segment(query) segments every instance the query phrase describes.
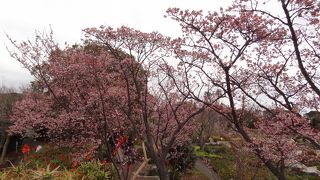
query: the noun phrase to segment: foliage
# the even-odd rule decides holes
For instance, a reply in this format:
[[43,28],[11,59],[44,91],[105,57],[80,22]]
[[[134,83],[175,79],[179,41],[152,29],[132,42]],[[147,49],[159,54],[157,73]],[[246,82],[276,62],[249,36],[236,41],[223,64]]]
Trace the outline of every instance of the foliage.
[[84,162],[80,163],[79,167],[77,168],[77,172],[82,175],[86,178],[92,180],[98,180],[111,179],[111,176],[110,172],[106,171],[105,168],[102,164],[97,161],[90,161],[88,162]]
[[169,164],[170,164],[173,176],[174,176],[175,173],[182,173],[193,168],[196,160],[196,155],[195,157],[194,151],[191,145],[189,144],[185,144],[181,146],[178,146],[170,150],[168,158],[167,157]]
[[[14,179],[13,177],[25,179],[28,179],[30,175],[27,173],[31,173],[30,172],[28,168],[28,163],[20,163],[16,166],[11,163],[11,167],[5,170],[2,170],[0,173],[0,179]],[[9,177],[11,178],[8,178]]]
[[48,164],[46,168],[41,168],[37,167],[36,170],[32,170],[32,175],[34,179],[53,179],[56,175],[57,174],[59,173],[58,168],[59,170],[59,166],[54,169],[52,169],[50,168],[50,164]]
[[37,166],[44,167],[48,164],[52,164],[50,166],[54,168],[60,166],[63,170],[63,168],[70,169],[72,164],[72,160],[70,154],[69,155],[70,152],[68,148],[61,148],[50,145],[44,145],[41,150],[37,152],[33,151],[32,150],[25,161],[29,163],[29,167],[33,168]]
[[228,150],[228,148],[222,145],[218,145],[214,146],[210,145],[206,145],[208,146],[205,146],[204,151],[211,153],[222,154],[226,153]]
[[306,116],[310,121],[310,123],[312,127],[317,127],[317,126],[320,122],[320,112],[316,111],[310,111],[303,116]]
[[269,177],[266,179],[272,179],[273,177],[267,170],[264,166],[259,165],[259,161],[254,157],[250,156],[247,154],[242,154],[224,146],[209,146],[205,148],[208,152],[215,153],[220,157],[218,158],[210,158],[209,160],[210,164],[215,172],[224,179],[256,179]]
[[199,146],[195,146],[193,147],[195,152],[195,153],[197,157],[204,158],[222,158],[222,157],[214,153],[209,151],[207,147],[209,146],[205,146],[204,149],[205,150],[201,150]]
[[0,179],[6,179],[10,180],[19,179],[54,179],[61,180],[84,179],[111,179],[111,173],[108,166],[104,166],[97,162],[89,162],[81,163],[77,168],[73,169],[69,169],[58,166],[54,168],[50,164],[46,165],[40,164],[40,163],[34,166],[29,162],[21,162],[16,166],[12,164],[12,167],[6,168],[1,170],[0,175]]

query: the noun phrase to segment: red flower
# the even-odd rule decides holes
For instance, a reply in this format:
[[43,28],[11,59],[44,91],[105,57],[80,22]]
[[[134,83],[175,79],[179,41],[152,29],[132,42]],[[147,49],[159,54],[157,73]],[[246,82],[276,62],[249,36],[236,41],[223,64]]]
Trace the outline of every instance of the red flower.
[[79,163],[80,162],[75,161],[77,162],[72,163],[71,168],[72,166],[72,170],[75,170],[77,167]]
[[90,154],[86,156],[86,160],[89,161],[91,159],[91,155]]
[[107,160],[103,160],[101,163],[104,165],[107,165],[108,163],[108,161]]
[[24,144],[23,149],[22,147],[22,152],[24,155],[29,154],[30,150],[30,148],[28,144]]
[[128,140],[128,136],[122,136],[118,138],[117,139],[117,143],[115,148],[113,152],[114,156],[115,155],[118,153],[118,149],[121,148],[122,145]]
[[89,152],[86,157],[86,160],[89,161],[92,157],[94,153],[94,148],[91,148]]
[[107,167],[108,165],[108,161],[106,160],[104,160],[101,162],[104,167]]

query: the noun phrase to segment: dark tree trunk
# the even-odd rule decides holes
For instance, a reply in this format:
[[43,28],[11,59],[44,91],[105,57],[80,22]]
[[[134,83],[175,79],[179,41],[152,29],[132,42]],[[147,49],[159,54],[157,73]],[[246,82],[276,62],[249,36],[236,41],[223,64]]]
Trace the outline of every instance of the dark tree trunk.
[[286,180],[285,176],[283,171],[281,171],[272,164],[271,161],[265,161],[264,163],[268,169],[272,172],[274,176],[277,176],[275,177],[279,180]]
[[5,131],[2,131],[1,134],[0,147],[1,152],[4,146],[4,144],[6,140],[6,135]]
[[151,155],[152,160],[155,162],[159,176],[161,180],[169,180],[169,176],[168,169],[166,167],[165,163],[165,159],[161,157],[159,157],[159,153],[157,152],[152,148],[150,149],[147,144],[147,146],[149,151]]
[[147,150],[149,151],[151,158],[155,163],[157,168],[158,173],[161,180],[169,180],[169,175],[167,167],[166,169],[165,158],[161,157],[161,156],[160,152],[157,152],[152,145],[153,144],[149,142],[147,143],[146,144]]
[[296,32],[294,28],[294,23],[291,16],[289,11],[287,8],[286,2],[283,0],[281,0],[282,6],[282,8],[285,14],[287,22],[287,25],[290,31],[292,43],[293,43],[294,50],[297,60],[299,68],[306,81],[307,81],[313,91],[320,97],[320,89],[316,86],[315,82],[313,82],[312,78],[308,73],[306,69],[303,64],[303,59],[301,56],[300,50],[299,47],[299,40],[297,36]]
[[205,141],[203,137],[200,137],[199,140],[199,145],[201,150],[203,150],[204,149]]
[[7,153],[8,146],[10,142],[10,137],[8,134],[6,137],[6,140],[3,146],[3,147],[0,159],[0,164],[2,164]]
[[157,164],[156,162],[157,166],[157,168],[159,175],[160,179],[163,180],[169,180],[169,176],[168,169],[166,168],[164,160],[160,160]]

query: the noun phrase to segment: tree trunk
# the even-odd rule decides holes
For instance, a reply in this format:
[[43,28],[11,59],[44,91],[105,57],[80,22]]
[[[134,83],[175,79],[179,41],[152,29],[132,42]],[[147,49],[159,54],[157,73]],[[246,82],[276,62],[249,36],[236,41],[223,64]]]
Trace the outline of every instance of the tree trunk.
[[[261,156],[261,152],[259,150],[255,150],[255,153],[257,156],[265,165],[271,172],[273,175],[277,177],[277,179],[281,180],[285,180],[284,172],[282,171],[273,164],[272,163],[272,162],[263,158],[263,156]],[[245,141],[249,143],[252,143],[252,141],[248,134],[243,129],[241,126],[237,126],[237,124],[236,123],[236,127],[238,131]]]
[[156,164],[160,179],[163,180],[169,180],[169,175],[168,170],[165,165],[165,161],[160,158],[159,157],[159,161],[154,163],[156,163]]
[[272,161],[265,161],[264,163],[267,167],[273,174],[278,180],[286,180],[285,176],[283,171],[279,171],[279,169],[275,168],[275,166],[270,162]]
[[204,150],[205,141],[203,137],[200,137],[199,145],[201,150]]
[[[147,98],[148,90],[147,85],[144,90],[144,94],[145,94],[144,98],[143,111],[143,120],[145,128],[146,138],[146,146],[148,151],[149,151],[151,159],[155,162],[159,175],[160,179],[163,180],[169,180],[169,176],[168,171],[166,167],[165,162],[166,154],[164,153],[162,153],[155,149],[154,144],[154,143],[151,132],[152,132],[151,128],[150,128],[148,120],[148,116],[147,111],[148,113],[147,106]],[[166,152],[166,150],[162,149],[162,152]],[[145,80],[146,84],[148,83],[147,79]]]
[[147,138],[147,141],[146,146],[148,151],[149,151],[151,159],[155,162],[159,175],[160,179],[163,180],[169,180],[169,176],[168,169],[166,167],[165,162],[165,158],[161,157],[161,156],[160,152],[156,151],[154,148],[152,144],[152,140]]
[[5,131],[2,131],[1,134],[0,147],[1,152],[2,150],[3,149],[6,138],[6,134]]
[[6,155],[8,146],[10,142],[10,137],[8,134],[6,137],[6,140],[3,147],[0,159],[0,164],[2,164]]
[[[152,159],[155,163],[159,174],[160,179],[163,180],[169,180],[169,176],[168,169],[166,167],[165,163],[165,159],[159,156],[159,152],[154,152],[156,151],[152,148],[151,152],[152,151],[154,151],[150,153]],[[150,150],[148,151],[150,152]]]
[[294,28],[294,23],[292,19],[292,15],[290,15],[290,10],[288,10],[286,3],[284,0],[281,0],[282,6],[282,8],[285,14],[287,22],[287,25],[290,31],[292,43],[293,43],[294,50],[297,60],[300,71],[310,86],[313,91],[320,97],[320,90],[317,86],[315,82],[312,80],[312,76],[309,75],[306,69],[303,64],[303,58],[301,57],[301,53],[299,47],[299,41],[298,37]]

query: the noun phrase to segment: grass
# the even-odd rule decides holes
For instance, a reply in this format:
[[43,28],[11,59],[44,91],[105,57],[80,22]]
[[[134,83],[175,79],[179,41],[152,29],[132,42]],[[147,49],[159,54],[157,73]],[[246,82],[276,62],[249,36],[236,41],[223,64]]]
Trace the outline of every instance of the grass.
[[196,156],[202,158],[221,158],[223,157],[214,153],[206,152],[208,151],[201,150],[199,146],[193,146]]

